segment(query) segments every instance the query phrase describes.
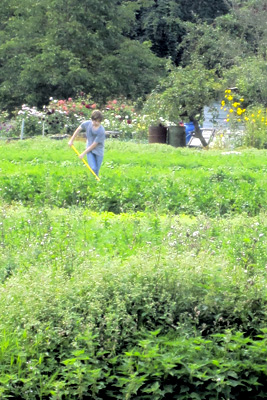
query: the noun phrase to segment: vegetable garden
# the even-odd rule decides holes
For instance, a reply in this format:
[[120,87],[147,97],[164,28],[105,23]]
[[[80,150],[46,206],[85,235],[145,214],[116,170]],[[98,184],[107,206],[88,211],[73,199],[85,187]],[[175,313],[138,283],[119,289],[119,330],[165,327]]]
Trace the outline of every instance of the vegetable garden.
[[[205,151],[183,148],[107,140],[105,158],[98,183],[68,146],[66,140],[58,141],[40,137],[26,140],[1,143],[0,178],[0,242],[1,246],[0,289],[1,316],[0,327],[0,397],[4,399],[164,399],[243,399],[265,399],[267,329],[266,280],[267,257],[266,252],[267,223],[265,186],[267,171],[266,150],[244,149],[233,152],[214,150]],[[85,145],[77,141],[78,150]]]

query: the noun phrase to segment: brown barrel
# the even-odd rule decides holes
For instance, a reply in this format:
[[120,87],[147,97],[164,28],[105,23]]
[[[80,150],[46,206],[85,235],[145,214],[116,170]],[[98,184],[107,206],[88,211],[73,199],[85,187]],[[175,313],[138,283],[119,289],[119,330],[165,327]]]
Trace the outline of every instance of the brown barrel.
[[157,125],[159,126],[150,126],[149,129],[149,143],[162,143],[166,144],[167,132],[167,128],[162,125]]

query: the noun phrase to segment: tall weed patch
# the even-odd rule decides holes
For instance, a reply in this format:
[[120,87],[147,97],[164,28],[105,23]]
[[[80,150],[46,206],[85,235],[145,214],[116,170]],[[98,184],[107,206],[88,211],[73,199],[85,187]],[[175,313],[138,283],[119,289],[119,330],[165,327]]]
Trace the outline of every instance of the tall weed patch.
[[267,223],[265,213],[253,218],[239,216],[227,219],[213,219],[202,216],[196,217],[147,214],[100,214],[78,208],[66,210],[13,207],[7,205],[1,208],[2,284],[0,289],[1,311],[1,389],[3,398],[10,396],[25,399],[48,398],[147,398],[193,398],[197,393],[200,397],[239,398],[247,390],[256,398],[262,398],[262,386],[266,372],[263,361],[265,356],[266,296],[266,245]]

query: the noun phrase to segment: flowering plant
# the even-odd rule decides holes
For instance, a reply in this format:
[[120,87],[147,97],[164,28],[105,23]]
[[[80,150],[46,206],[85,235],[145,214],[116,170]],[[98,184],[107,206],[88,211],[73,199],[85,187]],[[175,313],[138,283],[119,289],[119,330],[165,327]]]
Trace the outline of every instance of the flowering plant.
[[67,100],[50,98],[49,104],[44,106],[40,111],[35,107],[30,107],[24,104],[21,108],[14,113],[14,126],[10,128],[13,135],[20,136],[22,124],[24,127],[24,132],[25,136],[29,136],[64,133],[68,134],[72,134],[79,125],[85,120],[90,120],[93,109],[100,109],[104,117],[103,125],[107,131],[114,131],[118,133],[120,138],[127,139],[133,138],[140,139],[146,136],[146,132],[147,126],[142,117],[135,109],[133,103],[123,98],[110,100],[107,104],[101,107],[91,100],[90,96],[80,93],[80,96],[75,99],[69,98]]
[[142,111],[143,113],[143,119],[144,123],[147,127],[147,128],[151,125],[163,125],[165,126],[178,125],[180,119],[178,115],[172,116],[173,109],[168,102],[162,101],[163,95],[158,93],[155,91],[150,95],[145,103]]
[[90,101],[90,96],[78,98],[75,102],[71,97],[66,100],[59,100],[51,98],[48,105],[43,106],[42,110],[39,110],[35,107],[30,107],[24,104],[20,110],[16,110],[14,114],[15,123],[12,130],[12,134],[19,135],[21,128],[23,122],[24,124],[25,135],[28,136],[63,133],[72,134],[73,132],[82,121],[90,118],[91,112],[98,106],[94,103]]
[[228,108],[227,122],[229,122],[230,126],[235,128],[241,125],[244,127],[243,143],[248,146],[259,148],[267,148],[267,110],[262,106],[249,106],[246,108],[243,107],[244,98],[238,98],[236,94],[230,89],[225,90],[225,99],[221,103],[222,107],[225,111]]
[[145,136],[146,126],[143,122],[142,118],[139,113],[135,109],[134,104],[130,102],[123,98],[119,99],[110,100],[102,110],[104,117],[103,125],[105,126],[106,130],[118,132],[121,138],[131,139],[132,138],[139,139]]

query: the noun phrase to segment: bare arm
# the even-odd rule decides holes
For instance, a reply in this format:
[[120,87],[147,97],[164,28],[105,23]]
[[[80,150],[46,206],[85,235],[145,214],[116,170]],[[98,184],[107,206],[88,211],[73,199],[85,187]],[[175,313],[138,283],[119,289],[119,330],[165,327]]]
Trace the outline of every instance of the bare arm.
[[93,142],[85,151],[81,153],[79,157],[82,159],[85,155],[94,149],[98,144],[97,142]]
[[75,131],[72,136],[69,142],[68,141],[69,146],[72,146],[75,138],[78,134],[78,133],[82,131],[82,129],[80,125]]

